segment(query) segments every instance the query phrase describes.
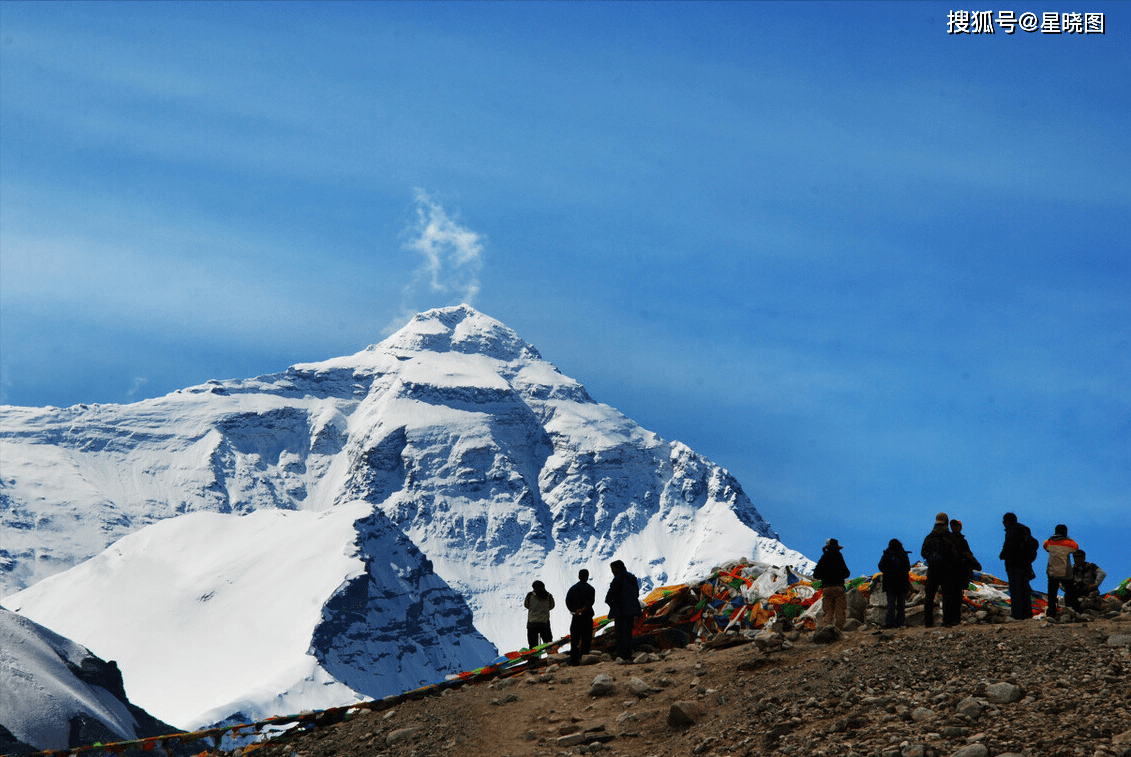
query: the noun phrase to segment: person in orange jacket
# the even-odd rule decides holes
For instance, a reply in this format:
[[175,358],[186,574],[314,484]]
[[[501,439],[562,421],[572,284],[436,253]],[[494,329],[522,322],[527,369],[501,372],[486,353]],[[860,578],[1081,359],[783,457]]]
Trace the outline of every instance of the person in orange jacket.
[[1077,604],[1071,554],[1080,548],[1075,541],[1068,537],[1068,530],[1066,524],[1057,524],[1054,535],[1045,540],[1043,547],[1050,554],[1046,571],[1048,580],[1048,603],[1046,614],[1047,618],[1055,618],[1058,611],[1058,589],[1064,587],[1066,604],[1070,606]]

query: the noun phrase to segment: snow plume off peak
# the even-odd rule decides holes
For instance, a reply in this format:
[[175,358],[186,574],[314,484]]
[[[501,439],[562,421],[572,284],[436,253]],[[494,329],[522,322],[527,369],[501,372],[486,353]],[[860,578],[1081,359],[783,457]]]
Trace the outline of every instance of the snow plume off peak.
[[431,298],[439,297],[447,300],[447,304],[472,303],[479,292],[479,272],[481,268],[484,246],[481,235],[462,226],[449,216],[443,207],[426,192],[419,188],[415,190],[416,222],[410,231],[411,237],[405,245],[406,249],[416,252],[422,257],[422,264],[416,273],[408,294],[414,294],[421,283],[427,285],[427,295]]

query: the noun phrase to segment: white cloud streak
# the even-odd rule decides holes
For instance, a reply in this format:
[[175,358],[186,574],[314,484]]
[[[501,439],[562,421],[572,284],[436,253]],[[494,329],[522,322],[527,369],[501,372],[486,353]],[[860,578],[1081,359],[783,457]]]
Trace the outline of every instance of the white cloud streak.
[[127,393],[127,397],[132,400],[145,395],[140,395],[141,390],[143,389],[148,382],[148,377],[139,376],[135,378],[131,387]]
[[480,288],[479,276],[484,256],[484,239],[482,235],[461,225],[447,213],[443,207],[421,188],[414,189],[416,221],[407,232],[409,238],[402,247],[421,256],[421,264],[414,272],[412,279],[403,291],[401,319],[386,329],[389,334],[418,312],[435,307],[460,304],[473,305]]

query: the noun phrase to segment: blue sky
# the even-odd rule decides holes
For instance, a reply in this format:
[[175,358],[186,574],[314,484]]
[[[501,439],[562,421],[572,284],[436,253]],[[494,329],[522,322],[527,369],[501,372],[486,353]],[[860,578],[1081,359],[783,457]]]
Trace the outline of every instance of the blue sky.
[[1103,12],[1106,34],[949,35],[947,3],[30,3],[4,2],[0,12],[0,400],[22,405],[128,402],[217,378],[249,377],[360,350],[416,311],[465,301],[508,324],[593,395],[667,438],[681,440],[732,471],[788,545],[816,557],[826,537],[839,537],[854,573],[872,571],[889,537],[916,551],[939,509],[961,519],[984,567],[1000,574],[1001,513],[1012,509],[1041,537],[1061,521],[1112,577],[1131,574],[1131,289],[1130,10],[1112,3],[987,6],[996,12]]

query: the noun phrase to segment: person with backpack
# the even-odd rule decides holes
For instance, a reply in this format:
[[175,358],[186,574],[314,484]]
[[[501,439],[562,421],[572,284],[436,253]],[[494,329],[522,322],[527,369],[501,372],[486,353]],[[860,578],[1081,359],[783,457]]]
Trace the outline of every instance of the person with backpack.
[[1018,522],[1016,514],[1008,512],[1003,515],[1003,525],[1005,532],[1005,538],[999,557],[1004,563],[1008,579],[1011,610],[1011,617],[1016,620],[1024,620],[1032,617],[1032,601],[1030,581],[1035,576],[1031,565],[1036,558],[1039,544],[1028,527]]
[[813,578],[821,582],[822,600],[822,626],[835,625],[838,630],[843,630],[846,623],[847,601],[845,591],[845,582],[851,574],[841,554],[841,547],[836,538],[829,538],[823,548],[822,555],[813,571]]
[[962,521],[953,518],[950,522],[950,529],[959,551],[960,560],[962,567],[961,582],[965,588],[973,581],[973,572],[982,570],[981,564],[973,554],[968,542],[962,531]]
[[1068,530],[1066,524],[1057,524],[1052,536],[1045,540],[1043,547],[1049,554],[1046,572],[1048,583],[1048,601],[1046,616],[1051,619],[1056,618],[1058,611],[1058,589],[1064,586],[1066,605],[1078,607],[1073,579],[1072,553],[1079,549],[1079,545],[1072,539],[1068,537]]
[[961,619],[962,567],[957,544],[949,528],[949,519],[946,513],[941,512],[936,515],[934,527],[925,538],[921,548],[921,555],[926,562],[928,567],[924,603],[924,627],[932,627],[934,622],[934,599],[937,592],[942,596],[942,621],[945,626],[957,625]]
[[604,600],[609,607],[608,617],[613,620],[616,643],[616,651],[614,656],[631,663],[633,648],[633,629],[636,619],[643,614],[639,599],[639,580],[629,571],[620,559],[611,562],[610,567],[613,577]]
[[909,573],[910,569],[909,551],[905,550],[899,539],[891,539],[880,560],[878,566],[882,574],[882,585],[887,601],[887,610],[884,627],[888,629],[905,626],[905,614],[906,598],[911,586]]

